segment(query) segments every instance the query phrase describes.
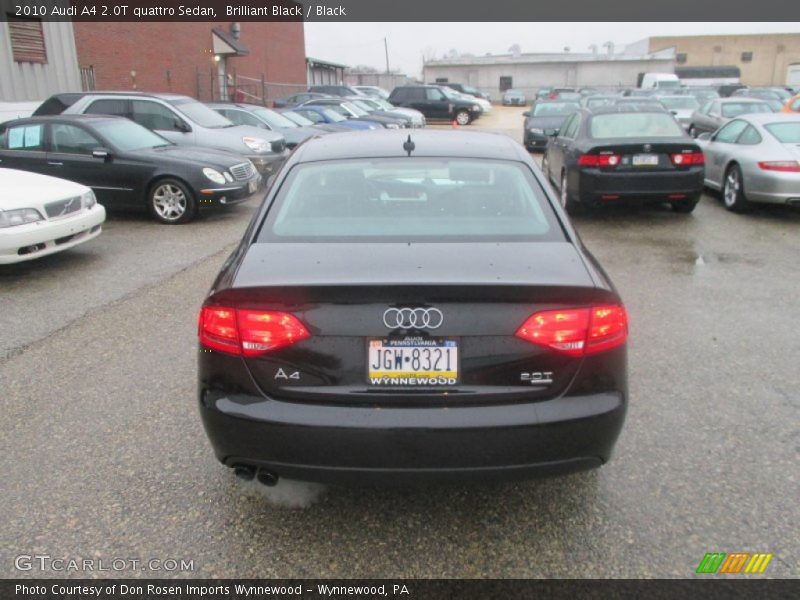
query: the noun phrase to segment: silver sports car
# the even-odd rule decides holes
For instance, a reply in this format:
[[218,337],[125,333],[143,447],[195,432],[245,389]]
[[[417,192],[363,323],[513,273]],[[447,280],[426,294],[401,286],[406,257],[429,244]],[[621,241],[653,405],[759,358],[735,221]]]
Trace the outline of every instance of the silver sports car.
[[800,114],[782,113],[759,113],[743,115],[730,121],[713,134],[702,133],[696,141],[703,150],[705,157],[705,186],[721,191],[726,209],[741,213],[749,208],[751,202],[758,202],[800,205]]

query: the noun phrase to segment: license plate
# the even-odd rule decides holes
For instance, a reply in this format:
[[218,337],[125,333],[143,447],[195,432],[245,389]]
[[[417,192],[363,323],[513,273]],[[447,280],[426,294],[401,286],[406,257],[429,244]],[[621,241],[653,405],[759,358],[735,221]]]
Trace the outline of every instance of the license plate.
[[258,185],[258,181],[255,179],[248,183],[248,193],[254,193],[257,189]]
[[368,360],[367,371],[369,384],[374,386],[389,387],[416,387],[454,385],[458,382],[459,370],[458,341],[451,339],[446,339],[415,337],[409,337],[398,339],[370,339],[368,345]]
[[659,163],[659,159],[658,155],[650,154],[640,154],[632,156],[632,166],[657,166]]

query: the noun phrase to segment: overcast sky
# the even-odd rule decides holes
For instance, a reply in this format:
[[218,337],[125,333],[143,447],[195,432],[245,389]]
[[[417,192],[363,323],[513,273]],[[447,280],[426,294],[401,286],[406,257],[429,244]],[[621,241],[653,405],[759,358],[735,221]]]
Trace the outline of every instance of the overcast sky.
[[602,49],[602,44],[610,40],[618,47],[650,36],[741,33],[779,33],[800,31],[800,23],[793,22],[777,23],[637,23],[343,23],[306,22],[305,27],[306,52],[308,56],[354,66],[363,64],[385,69],[384,36],[388,41],[390,69],[400,68],[409,76],[421,76],[422,54],[440,56],[451,49],[477,55],[507,53],[511,45],[518,44],[523,52],[561,52],[568,46],[572,52],[589,52],[590,44],[597,44]]

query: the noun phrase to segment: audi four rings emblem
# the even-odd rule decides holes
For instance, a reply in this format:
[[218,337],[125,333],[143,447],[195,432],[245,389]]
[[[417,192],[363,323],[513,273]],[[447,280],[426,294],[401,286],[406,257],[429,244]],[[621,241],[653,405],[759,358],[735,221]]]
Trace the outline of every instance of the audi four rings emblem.
[[383,322],[386,327],[390,329],[403,329],[420,328],[437,329],[443,324],[443,314],[438,308],[388,308],[383,315]]

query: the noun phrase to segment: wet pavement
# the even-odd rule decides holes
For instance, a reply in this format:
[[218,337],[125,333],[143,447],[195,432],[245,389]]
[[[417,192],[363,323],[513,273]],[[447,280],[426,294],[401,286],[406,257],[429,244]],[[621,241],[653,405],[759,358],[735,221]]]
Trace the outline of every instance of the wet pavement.
[[[766,577],[798,577],[800,558],[797,530],[800,387],[798,315],[800,211],[767,206],[745,216],[726,212],[715,197],[705,196],[693,215],[678,215],[663,207],[618,208],[581,215],[574,220],[581,237],[615,281],[630,312],[630,411],[613,460],[598,471],[552,479],[486,486],[413,489],[329,488],[284,482],[270,490],[242,484],[214,460],[195,408],[196,310],[215,274],[243,230],[256,201],[185,227],[164,227],[137,216],[113,217],[101,238],[80,248],[24,267],[0,270],[0,409],[3,414],[0,505],[0,576],[128,576],[271,577],[689,577],[708,551],[774,553]],[[14,569],[17,555],[36,553],[65,558],[193,559],[194,571],[58,572]],[[474,126],[520,137],[521,109],[498,109]]]

